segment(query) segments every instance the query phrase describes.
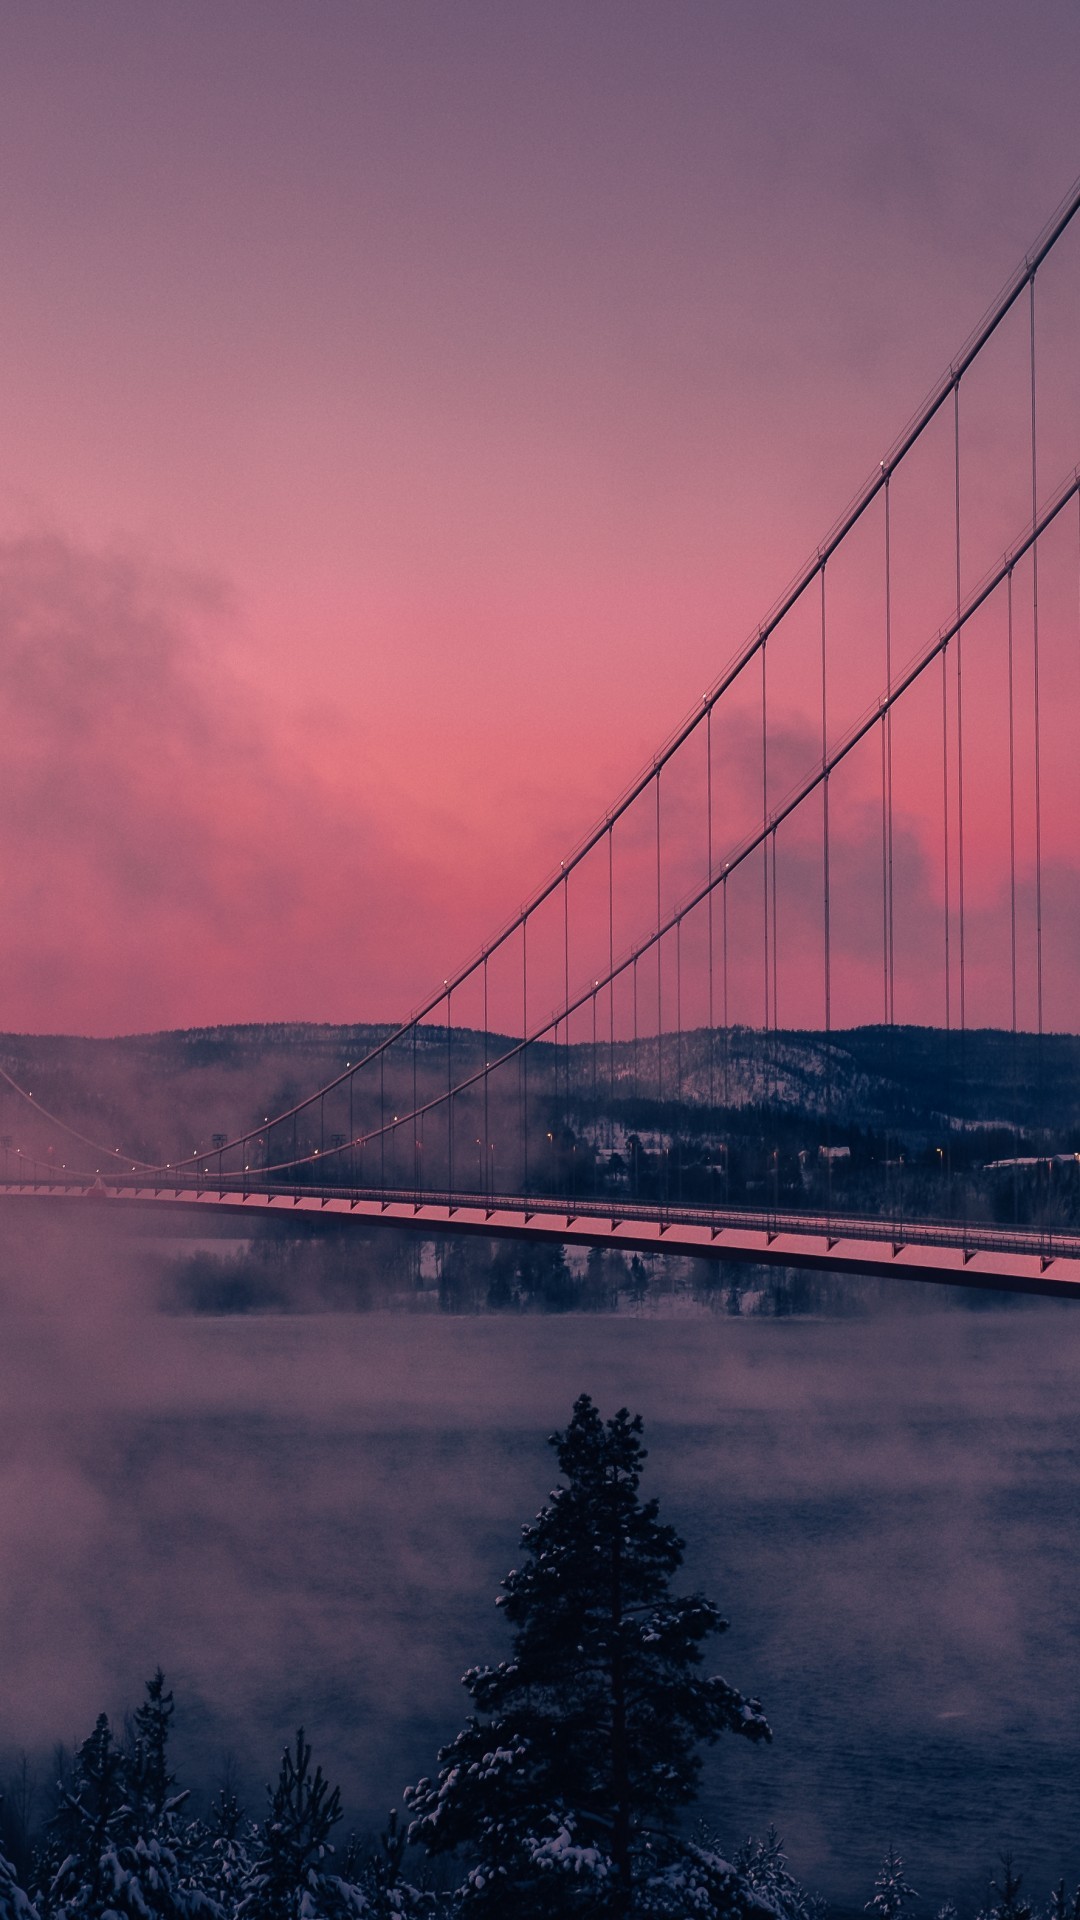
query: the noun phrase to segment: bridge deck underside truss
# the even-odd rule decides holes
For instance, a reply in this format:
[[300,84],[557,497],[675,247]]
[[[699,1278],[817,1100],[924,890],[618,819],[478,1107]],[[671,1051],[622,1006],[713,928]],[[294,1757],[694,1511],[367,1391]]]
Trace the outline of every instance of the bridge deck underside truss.
[[1005,1236],[995,1230],[953,1230],[938,1223],[913,1223],[900,1235],[877,1220],[839,1220],[827,1231],[819,1221],[634,1209],[629,1215],[586,1203],[569,1207],[510,1198],[479,1205],[472,1196],[417,1199],[382,1195],[258,1190],[11,1185],[3,1189],[0,1204],[24,1208],[30,1202],[62,1209],[61,1219],[90,1212],[105,1225],[119,1214],[183,1215],[194,1231],[207,1214],[263,1222],[375,1226],[417,1234],[434,1241],[450,1236],[481,1236],[738,1264],[868,1276],[1080,1299],[1080,1239],[1028,1234]]

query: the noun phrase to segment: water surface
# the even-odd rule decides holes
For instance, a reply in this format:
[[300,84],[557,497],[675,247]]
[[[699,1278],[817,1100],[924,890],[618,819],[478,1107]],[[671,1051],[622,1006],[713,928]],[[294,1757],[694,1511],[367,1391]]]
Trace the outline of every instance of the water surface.
[[211,1771],[228,1750],[254,1793],[301,1720],[354,1808],[376,1818],[462,1721],[462,1669],[507,1649],[493,1595],[554,1475],[542,1436],[565,1421],[578,1392],[644,1413],[651,1455],[646,1485],[690,1542],[684,1580],[717,1597],[732,1621],[714,1662],[732,1683],[762,1696],[776,1735],[768,1750],[727,1739],[709,1757],[705,1806],[731,1844],[775,1821],[803,1878],[837,1900],[862,1904],[883,1846],[895,1840],[926,1899],[977,1894],[1002,1848],[1012,1847],[1036,1894],[1061,1872],[1080,1875],[1078,1525],[1080,1315],[1068,1303],[814,1321],[743,1318],[312,1316],[180,1320],[141,1312],[122,1288],[103,1300],[74,1276],[65,1302],[7,1299],[0,1348],[0,1664],[5,1748],[81,1736],[101,1706],[121,1712],[159,1660],[177,1689],[182,1758]]

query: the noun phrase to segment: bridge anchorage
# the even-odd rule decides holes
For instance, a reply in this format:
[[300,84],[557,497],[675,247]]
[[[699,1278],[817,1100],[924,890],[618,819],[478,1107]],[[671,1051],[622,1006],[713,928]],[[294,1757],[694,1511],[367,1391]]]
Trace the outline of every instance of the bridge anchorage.
[[102,1144],[75,1083],[48,1105],[32,1097],[14,1053],[5,1067],[4,1204],[167,1209],[354,1220],[432,1236],[473,1234],[1072,1295],[1080,1279],[1080,1043],[1070,1036],[1080,998],[1080,879],[1075,862],[1080,696],[1079,186],[1072,191],[939,382],[784,593],[641,772],[515,914],[400,1025],[370,1033],[311,1093],[281,1113],[262,1106],[203,1138],[162,1158],[160,1118],[132,1113],[125,1145]]

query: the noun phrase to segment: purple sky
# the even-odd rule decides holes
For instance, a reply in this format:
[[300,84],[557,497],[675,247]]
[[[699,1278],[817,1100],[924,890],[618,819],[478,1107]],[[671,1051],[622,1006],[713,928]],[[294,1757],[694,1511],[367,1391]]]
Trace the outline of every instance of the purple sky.
[[[1070,4],[619,4],[362,4],[52,4],[0,9],[0,648],[0,707],[9,744],[1,947],[7,1028],[106,1030],[240,1018],[389,1018],[400,1014],[518,904],[700,696],[912,412],[1076,175],[1080,16]],[[1070,854],[1065,790],[1048,812],[1049,858]],[[924,827],[916,777],[904,821],[916,850]],[[790,727],[809,724],[793,682]]]

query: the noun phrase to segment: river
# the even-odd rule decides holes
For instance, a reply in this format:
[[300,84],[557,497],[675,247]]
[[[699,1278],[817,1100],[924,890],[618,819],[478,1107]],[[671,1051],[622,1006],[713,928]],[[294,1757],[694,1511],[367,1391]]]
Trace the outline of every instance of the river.
[[761,1696],[775,1731],[771,1748],[723,1740],[708,1761],[704,1808],[731,1845],[775,1822],[799,1877],[837,1902],[861,1906],[886,1842],[899,1846],[926,1911],[949,1891],[971,1904],[1007,1847],[1037,1896],[1061,1873],[1080,1876],[1078,1597],[1080,1593],[1080,1313],[1067,1302],[959,1307],[854,1317],[333,1315],[178,1318],[147,1311],[129,1281],[107,1285],[72,1259],[61,1290],[45,1300],[8,1288],[0,1344],[0,1634],[4,1752],[82,1736],[101,1707],[120,1715],[159,1661],[177,1692],[177,1755],[183,1767],[214,1773],[229,1755],[255,1806],[284,1741],[301,1721],[351,1807],[375,1820],[461,1723],[463,1667],[506,1652],[505,1628],[492,1603],[519,1536],[554,1479],[545,1437],[587,1390],[606,1412],[624,1404],[646,1416],[647,1487],[688,1540],[684,1582],[717,1597],[732,1622],[714,1662],[732,1683]]

